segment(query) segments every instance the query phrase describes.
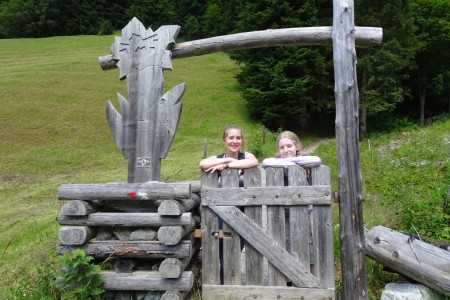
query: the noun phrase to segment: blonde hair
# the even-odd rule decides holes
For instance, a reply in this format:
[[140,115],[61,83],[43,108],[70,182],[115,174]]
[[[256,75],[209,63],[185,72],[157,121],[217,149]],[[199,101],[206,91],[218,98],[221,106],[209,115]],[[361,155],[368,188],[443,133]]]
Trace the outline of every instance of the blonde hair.
[[[296,155],[300,155],[301,144],[298,135],[291,131],[283,131],[277,136],[276,141],[276,145],[278,149],[278,147],[279,141],[284,138],[286,138],[292,141],[298,148]],[[279,155],[279,153],[276,154]]]

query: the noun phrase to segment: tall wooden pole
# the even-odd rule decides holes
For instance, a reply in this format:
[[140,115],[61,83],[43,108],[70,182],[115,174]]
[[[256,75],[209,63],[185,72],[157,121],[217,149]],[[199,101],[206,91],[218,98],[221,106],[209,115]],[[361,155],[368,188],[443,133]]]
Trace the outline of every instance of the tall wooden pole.
[[362,196],[362,182],[359,157],[358,104],[359,93],[357,84],[355,40],[354,11],[353,0],[333,0],[333,30],[332,34],[335,84],[336,114],[335,126],[336,130],[336,144],[338,163],[338,172],[340,236],[340,247],[343,287],[343,299],[368,299],[364,247],[365,243],[363,227]]

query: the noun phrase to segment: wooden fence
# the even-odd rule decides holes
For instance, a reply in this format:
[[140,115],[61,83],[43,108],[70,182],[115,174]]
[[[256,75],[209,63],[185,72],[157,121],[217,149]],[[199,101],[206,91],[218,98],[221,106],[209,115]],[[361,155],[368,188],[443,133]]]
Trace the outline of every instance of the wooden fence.
[[66,201],[56,220],[62,225],[59,234],[60,244],[57,248],[57,254],[63,254],[77,248],[83,249],[99,263],[108,260],[111,269],[102,271],[106,299],[187,299],[193,288],[196,275],[200,273],[193,259],[201,252],[202,299],[279,299],[283,298],[334,299],[334,273],[332,237],[330,175],[328,167],[322,166],[311,170],[312,187],[308,185],[305,170],[294,165],[288,169],[289,175],[288,186],[284,186],[283,168],[251,169],[244,171],[244,187],[239,187],[238,170],[228,169],[222,172],[222,188],[218,188],[218,173],[202,173],[201,181],[166,183],[158,182],[90,184],[63,184],[58,191],[58,199]]
[[330,177],[329,167],[323,166],[314,168],[311,173],[312,187],[308,183],[305,170],[297,165],[288,168],[288,186],[284,186],[284,177],[283,168],[267,168],[265,172],[257,168],[244,171],[244,187],[239,188],[238,170],[228,169],[221,172],[222,189],[217,187],[218,173],[202,173],[201,183],[202,259],[202,299],[334,299],[334,271],[332,233]]

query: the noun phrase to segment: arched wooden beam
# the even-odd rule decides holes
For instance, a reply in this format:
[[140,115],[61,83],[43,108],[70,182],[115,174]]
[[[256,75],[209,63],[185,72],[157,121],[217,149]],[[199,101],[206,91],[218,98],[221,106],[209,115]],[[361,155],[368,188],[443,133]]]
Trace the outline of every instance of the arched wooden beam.
[[[319,46],[332,44],[332,31],[333,27],[329,26],[321,27],[310,27],[277,29],[273,29],[233,34],[197,40],[176,44],[170,49],[172,52],[172,58],[182,58],[203,55],[216,52],[229,51],[257,48],[284,46]],[[374,48],[381,44],[383,35],[382,28],[372,27],[355,27],[355,42],[357,47],[364,48]],[[111,54],[99,57],[99,63],[103,70],[108,70],[116,68],[116,61]]]

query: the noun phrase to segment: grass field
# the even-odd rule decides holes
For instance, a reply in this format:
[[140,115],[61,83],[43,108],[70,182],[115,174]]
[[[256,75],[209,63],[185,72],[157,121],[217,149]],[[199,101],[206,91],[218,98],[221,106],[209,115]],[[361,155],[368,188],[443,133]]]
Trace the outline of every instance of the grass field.
[[[0,170],[0,275],[3,279],[0,295],[7,295],[6,289],[24,291],[16,294],[31,295],[33,291],[27,291],[25,287],[38,278],[43,266],[54,263],[54,253],[59,227],[55,219],[63,203],[56,198],[58,186],[65,183],[98,183],[127,180],[127,163],[118,150],[110,134],[105,115],[106,100],[111,100],[118,109],[117,93],[127,96],[125,82],[119,80],[118,70],[102,71],[98,63],[98,56],[110,54],[109,47],[114,40],[114,36],[79,36],[36,39],[0,40],[0,62],[3,71],[0,75],[0,89],[2,96],[2,108],[0,112],[0,147],[2,151]],[[165,89],[186,81],[188,88],[182,100],[183,110],[179,128],[168,156],[162,162],[162,180],[199,180],[198,162],[203,156],[205,138],[208,145],[208,155],[222,152],[221,136],[223,128],[230,123],[243,127],[246,136],[260,136],[261,127],[247,120],[245,108],[234,78],[238,68],[224,53],[216,54],[173,61],[173,71],[165,71]],[[248,138],[246,142],[255,143]]]
[[[118,70],[102,71],[98,63],[97,57],[108,54],[114,36],[78,36],[37,39],[0,40],[0,90],[2,97],[2,107],[0,111],[0,147],[2,154],[0,161],[0,275],[2,279],[0,294],[9,299],[43,299],[53,293],[47,274],[56,268],[55,251],[59,227],[55,219],[63,203],[56,198],[58,186],[68,183],[95,183],[127,181],[127,163],[116,147],[109,131],[105,115],[106,100],[111,100],[118,109],[117,92],[127,97],[125,82],[118,80]],[[440,222],[422,225],[429,231],[438,228],[445,239],[445,210],[442,206],[449,184],[450,122],[448,118],[428,128],[409,127],[405,136],[398,131],[361,141],[361,163],[365,203],[364,221],[368,228],[375,225],[400,226],[410,216],[401,209],[420,199],[427,199],[427,210],[432,203],[441,210],[431,211],[435,215],[444,215]],[[243,127],[248,150],[260,152],[261,158],[274,154],[273,134],[268,134],[267,145],[261,145],[261,126],[249,120],[234,76],[239,69],[223,52],[204,56],[173,60],[173,71],[165,71],[165,90],[183,82],[187,83],[187,91],[182,99],[183,109],[178,131],[168,156],[162,163],[162,180],[197,180],[199,176],[198,162],[202,158],[205,138],[208,143],[208,156],[222,152],[223,148],[220,139],[224,127],[230,123]],[[337,165],[334,139],[324,141],[315,152],[332,171],[332,188],[337,190]],[[371,299],[376,299],[382,282],[375,268],[370,268],[368,276],[372,286]],[[301,138],[306,147],[315,141],[314,137],[305,136]],[[335,226],[336,253],[338,258],[338,227]],[[422,214],[415,217],[432,221],[432,217]],[[336,204],[334,222],[338,221]]]

